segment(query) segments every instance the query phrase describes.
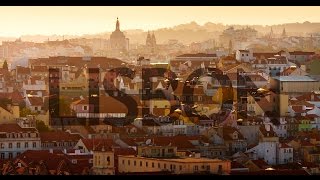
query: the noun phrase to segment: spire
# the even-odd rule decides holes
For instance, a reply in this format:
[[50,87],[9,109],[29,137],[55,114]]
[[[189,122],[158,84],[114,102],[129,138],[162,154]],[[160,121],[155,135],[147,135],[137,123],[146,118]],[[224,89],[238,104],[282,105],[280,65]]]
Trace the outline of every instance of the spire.
[[272,38],[273,38],[273,30],[271,26],[271,29],[269,37]]
[[152,38],[151,36],[152,41],[152,45],[155,46],[156,44],[156,39],[154,34],[154,30],[152,33]]
[[120,30],[120,24],[117,16],[116,26],[116,30]]
[[282,34],[282,37],[286,37],[286,31],[284,27]]
[[152,42],[151,37],[149,30],[147,36],[146,41],[146,45],[149,46],[151,45],[151,40]]

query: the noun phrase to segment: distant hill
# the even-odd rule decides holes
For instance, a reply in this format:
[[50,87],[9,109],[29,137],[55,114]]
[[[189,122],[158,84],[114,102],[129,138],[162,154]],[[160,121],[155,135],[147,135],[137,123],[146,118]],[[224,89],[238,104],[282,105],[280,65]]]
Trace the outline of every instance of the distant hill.
[[[200,42],[205,40],[214,38],[218,38],[222,31],[231,26],[237,29],[241,28],[250,27],[254,28],[258,31],[260,35],[263,35],[270,32],[272,27],[274,34],[281,34],[284,28],[285,28],[288,35],[305,36],[309,36],[309,32],[310,33],[320,32],[320,23],[312,23],[307,21],[302,23],[290,23],[274,25],[270,26],[254,25],[226,25],[219,23],[208,22],[203,25],[200,25],[192,20],[192,22],[178,25],[171,27],[165,28],[161,28],[153,31],[159,44],[166,43],[170,39],[176,39],[183,43],[188,44],[192,42]],[[109,39],[111,32],[102,32],[97,34],[88,34],[80,36],[75,36],[65,35],[64,37],[61,35],[54,35],[50,36],[40,35],[27,35],[20,37],[24,41],[28,41],[41,42],[49,40],[57,40],[76,38],[96,38]],[[139,29],[124,30],[126,35],[130,40],[130,44],[144,44],[147,36],[147,31]],[[12,38],[0,37],[0,41],[7,40],[14,40],[17,38]]]

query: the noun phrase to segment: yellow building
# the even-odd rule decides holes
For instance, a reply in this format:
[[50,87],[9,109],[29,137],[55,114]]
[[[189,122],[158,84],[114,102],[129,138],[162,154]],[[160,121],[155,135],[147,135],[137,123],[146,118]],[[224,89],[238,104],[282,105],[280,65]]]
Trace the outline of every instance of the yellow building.
[[168,171],[174,174],[192,174],[199,173],[222,174],[229,174],[231,167],[231,162],[227,160],[214,159],[204,158],[196,158],[192,157],[180,158],[174,157],[176,158],[149,158],[140,156],[126,155],[119,155],[118,159],[119,173],[146,172],[155,172]]
[[248,97],[247,110],[254,113],[254,115],[258,116],[262,116],[268,111],[278,111],[281,117],[282,116],[286,116],[288,111],[288,106],[289,106],[288,102],[289,102],[287,94],[277,94],[270,92],[270,95],[268,95],[263,98],[257,97],[256,99],[252,96],[249,95]]
[[194,174],[198,173],[215,174],[229,174],[231,167],[231,162],[227,160],[213,159],[196,157],[196,156],[187,157],[183,156],[177,156],[177,147],[173,146],[155,146],[151,145],[151,140],[149,145],[143,146],[138,146],[137,155],[118,155],[118,169],[119,173],[127,173],[160,172],[169,172],[173,174]]
[[1,107],[0,108],[0,124],[9,123],[15,123],[14,118],[14,114],[8,111],[8,110]]
[[102,147],[98,150],[94,150],[93,157],[93,165],[92,170],[93,174],[98,175],[114,175],[115,173],[114,153],[112,150],[108,150],[104,147]]

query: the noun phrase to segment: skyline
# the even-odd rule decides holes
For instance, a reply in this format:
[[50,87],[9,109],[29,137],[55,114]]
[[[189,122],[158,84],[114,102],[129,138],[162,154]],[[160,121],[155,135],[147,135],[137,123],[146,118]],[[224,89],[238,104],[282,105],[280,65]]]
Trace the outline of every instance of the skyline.
[[0,7],[0,21],[1,23],[0,36],[5,37],[19,37],[25,35],[76,35],[93,34],[113,31],[115,27],[116,18],[119,17],[120,25],[121,30],[141,29],[145,31],[163,28],[169,28],[181,24],[189,23],[193,21],[201,25],[208,22],[217,23],[221,23],[227,25],[237,24],[242,25],[273,25],[287,23],[302,23],[306,21],[315,22],[320,22],[320,7],[309,7],[311,6],[293,7],[280,6],[275,7],[269,6],[265,7],[247,6],[238,7],[232,6],[205,7],[201,6],[193,7],[187,7],[161,6],[157,7],[143,6],[127,7],[129,6],[103,7],[92,6],[88,7],[56,7],[58,6],[50,7],[44,6],[36,7],[16,7],[8,6],[6,7]]

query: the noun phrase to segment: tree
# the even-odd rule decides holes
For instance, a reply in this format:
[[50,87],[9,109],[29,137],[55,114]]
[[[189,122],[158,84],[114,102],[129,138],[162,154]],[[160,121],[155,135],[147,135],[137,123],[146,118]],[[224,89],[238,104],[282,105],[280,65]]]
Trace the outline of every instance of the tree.
[[59,109],[60,115],[65,116],[71,115],[70,102],[66,101],[68,100],[62,97],[59,99]]
[[3,64],[3,69],[7,71],[8,71],[8,67],[7,60],[5,60]]
[[36,123],[36,129],[40,132],[49,132],[50,130],[48,126],[46,126],[44,122],[39,120],[37,120]]
[[36,113],[33,113],[30,109],[26,108],[24,108],[20,110],[20,117],[26,117],[28,115],[36,115]]

